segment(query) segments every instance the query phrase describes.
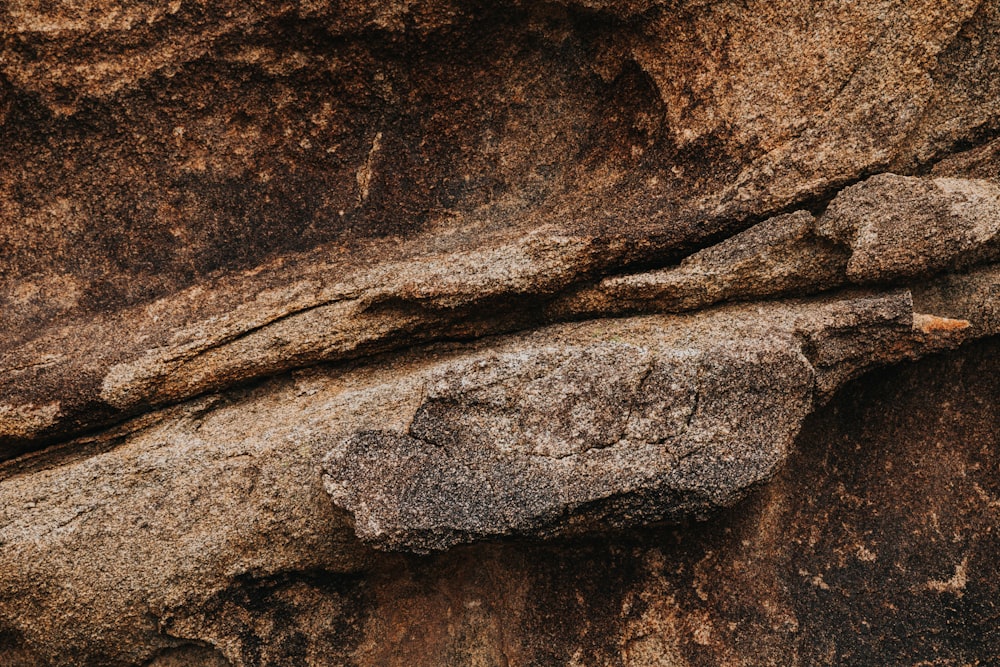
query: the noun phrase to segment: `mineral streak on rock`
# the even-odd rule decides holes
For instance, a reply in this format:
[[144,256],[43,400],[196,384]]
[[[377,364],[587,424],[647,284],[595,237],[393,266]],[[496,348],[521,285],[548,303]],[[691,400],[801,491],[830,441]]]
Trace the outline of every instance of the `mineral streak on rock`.
[[946,318],[930,315],[914,313],[914,327],[924,333],[930,334],[936,332],[948,332],[964,330],[971,326],[970,322],[965,320]]

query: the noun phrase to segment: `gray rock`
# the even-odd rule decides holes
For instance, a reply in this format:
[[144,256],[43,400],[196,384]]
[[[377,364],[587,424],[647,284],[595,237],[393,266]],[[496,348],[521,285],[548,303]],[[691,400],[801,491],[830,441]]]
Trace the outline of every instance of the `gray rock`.
[[353,513],[358,536],[382,548],[427,551],[470,541],[512,535],[543,535],[596,530],[699,516],[732,503],[775,472],[814,402],[829,397],[842,383],[866,369],[959,342],[969,323],[956,321],[936,334],[913,312],[908,292],[834,300],[731,308],[684,317],[647,318],[554,327],[434,366],[427,373],[417,406],[403,430],[359,430],[336,444],[324,462],[324,485],[336,505]]

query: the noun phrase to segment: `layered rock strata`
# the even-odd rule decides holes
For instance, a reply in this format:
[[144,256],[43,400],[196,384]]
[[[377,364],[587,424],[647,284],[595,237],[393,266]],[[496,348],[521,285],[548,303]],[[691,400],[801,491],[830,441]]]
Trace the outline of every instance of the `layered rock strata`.
[[[995,259],[1000,251],[1000,188],[988,181],[950,178],[923,179],[885,174],[844,190],[818,219],[806,211],[771,218],[723,242],[689,256],[677,268],[606,278],[594,286],[571,287],[590,271],[599,240],[579,237],[552,239],[540,233],[507,245],[473,252],[442,253],[345,275],[340,265],[320,259],[286,271],[281,264],[205,288],[200,286],[143,307],[60,328],[11,350],[2,358],[8,377],[0,423],[0,446],[15,454],[38,441],[105,424],[137,412],[311,364],[355,358],[425,340],[474,337],[558,319],[643,312],[679,312],[724,301],[807,294],[849,285],[890,284],[947,270],[965,270]],[[990,324],[975,327],[977,337],[996,332]],[[988,272],[981,278],[986,288],[995,283]],[[109,333],[115,334],[115,345],[105,344]]]
[[1000,328],[1000,12],[996,2],[893,0],[870,4],[629,0],[242,3],[12,0],[0,9],[0,665],[540,665],[981,664],[1000,652],[995,632],[997,336]]

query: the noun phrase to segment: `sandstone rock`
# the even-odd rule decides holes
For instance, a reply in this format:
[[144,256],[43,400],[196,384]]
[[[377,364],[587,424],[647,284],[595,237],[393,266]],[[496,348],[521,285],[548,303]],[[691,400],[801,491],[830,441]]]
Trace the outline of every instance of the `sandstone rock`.
[[951,178],[923,179],[884,173],[841,191],[818,219],[805,211],[771,218],[720,243],[688,256],[676,267],[630,275],[607,277],[597,284],[568,292],[549,308],[557,316],[656,310],[670,312],[692,310],[725,301],[819,292],[848,284],[894,283],[902,279],[927,277],[948,269],[954,271],[997,260],[1000,255],[1000,187],[989,181]]
[[[833,194],[839,187],[896,161],[912,171],[962,142],[976,141],[997,119],[991,67],[996,8],[971,2],[913,4],[898,0],[875,7],[759,2],[743,7],[705,3],[571,3],[563,10],[511,4],[488,9],[437,1],[248,6],[237,3],[136,5],[98,1],[53,6],[25,0],[12,4],[0,29],[6,137],[1,198],[5,219],[22,221],[4,230],[4,297],[11,338],[32,337],[47,326],[155,300],[223,273],[253,268],[281,256],[327,243],[328,255],[357,254],[389,237],[362,265],[421,250],[482,248],[486,231],[514,238],[549,225],[556,236],[582,235],[630,245],[629,261],[652,261],[685,253],[770,214]],[[906,140],[935,131],[935,150],[913,149]],[[625,259],[597,252],[598,265],[616,270]],[[963,133],[959,118],[976,118]],[[947,97],[949,118],[937,114]]]
[[[991,627],[995,577],[996,466],[989,455],[997,433],[996,342],[992,342],[857,381],[805,422],[786,466],[748,501],[706,523],[615,534],[613,538],[477,545],[423,558],[373,554],[358,562],[364,574],[337,576],[301,562],[275,575],[260,566],[220,579],[220,588],[199,586],[194,600],[187,575],[132,580],[152,591],[171,581],[177,596],[164,605],[153,594],[133,591],[140,616],[100,617],[126,588],[64,587],[90,571],[111,579],[141,565],[155,575],[164,549],[177,549],[185,540],[164,538],[149,564],[125,555],[109,559],[100,542],[121,548],[122,542],[86,514],[32,547],[36,563],[4,600],[0,655],[9,665],[137,663],[163,645],[162,662],[190,656],[193,664],[276,665],[293,663],[387,665],[526,662],[584,663],[709,665],[728,658],[744,665],[782,659],[801,665],[829,659],[891,661],[902,651],[917,660],[977,656],[994,649]],[[298,539],[262,542],[254,551],[263,562],[296,547],[317,557],[331,552]],[[182,522],[188,501],[166,492],[163,517]],[[195,448],[163,459],[202,473]],[[230,513],[219,512],[214,529],[241,530]],[[872,627],[871,633],[843,632],[829,623],[832,616],[838,623]],[[77,544],[63,552],[44,548],[60,541]],[[44,596],[59,596],[61,605],[44,606]],[[281,509],[283,491],[275,490],[273,509]],[[79,560],[95,548],[103,556]],[[50,568],[56,560],[64,562],[61,573]],[[5,543],[5,564],[15,561]],[[224,487],[229,475],[214,475]],[[64,625],[51,623],[69,613]]]
[[425,551],[476,539],[514,534],[544,535],[679,519],[729,505],[752,486],[769,478],[787,455],[788,449],[816,397],[826,397],[859,370],[960,341],[969,323],[948,319],[954,326],[917,326],[908,293],[882,297],[725,310],[689,318],[657,318],[553,328],[432,369],[405,430],[361,430],[340,441],[325,461],[325,486],[336,504],[354,513],[357,535],[384,548]]
[[667,312],[678,312],[706,307],[722,301],[755,299],[785,294],[814,293],[845,284],[845,269],[849,253],[844,249],[817,236],[814,216],[806,211],[771,218],[717,244],[686,257],[679,266],[636,274],[608,277],[595,286],[584,287],[563,297],[552,306],[552,311],[560,315],[628,312],[654,309]]
[[[149,305],[59,329],[11,350],[1,358],[11,380],[4,390],[4,419],[0,421],[0,453],[15,454],[35,443],[103,424],[137,412],[317,362],[348,359],[426,340],[501,332],[539,323],[544,316],[558,319],[653,310],[671,312],[695,309],[723,301],[818,292],[853,282],[867,284],[926,276],[944,269],[959,269],[997,259],[1000,189],[988,182],[959,179],[924,180],[887,175],[870,179],[839,194],[818,221],[805,211],[773,218],[685,259],[679,267],[640,274],[604,278],[597,286],[566,289],[595,266],[594,255],[619,256],[622,251],[584,238],[547,238],[543,232],[491,249],[426,256],[347,273],[351,262],[332,262],[319,255],[297,267],[268,266],[248,275],[218,282],[209,293],[197,287]],[[555,297],[542,313],[526,299]],[[122,332],[117,345],[109,348],[102,337],[111,331]],[[487,305],[500,302],[511,308],[496,312]]]
[[292,571],[352,572],[371,560],[353,534],[384,548],[424,551],[467,541],[516,534],[536,537],[608,529],[699,515],[729,505],[777,472],[815,399],[865,368],[956,345],[966,329],[926,332],[915,327],[910,295],[904,293],[724,308],[716,312],[561,325],[506,339],[437,347],[348,370],[313,370],[250,390],[184,404],[99,436],[4,464],[0,486],[0,569],[6,574],[0,602],[0,625],[52,662],[66,654],[97,662],[138,662],[178,643],[176,635],[159,630],[247,577],[266,578]]
[[[808,363],[788,341],[760,341],[742,348],[648,349],[633,342],[566,345],[475,358],[437,372],[405,433],[366,430],[344,439],[327,460],[325,484],[335,503],[353,512],[359,536],[386,548],[420,550],[445,548],[459,542],[511,534],[544,535],[556,530],[611,527],[679,517],[730,504],[747,487],[768,476],[783,458],[794,432],[809,408],[813,377]],[[625,332],[610,330],[611,340]]]

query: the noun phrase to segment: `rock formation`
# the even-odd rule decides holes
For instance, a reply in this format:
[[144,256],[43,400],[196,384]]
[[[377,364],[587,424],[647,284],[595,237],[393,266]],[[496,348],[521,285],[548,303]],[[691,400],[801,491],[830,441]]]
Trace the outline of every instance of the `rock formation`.
[[0,14],[0,665],[24,666],[539,665],[988,664],[997,654],[1000,375],[1000,4],[974,1],[886,0],[877,3],[671,0],[277,2],[84,0],[68,3],[10,0]]

